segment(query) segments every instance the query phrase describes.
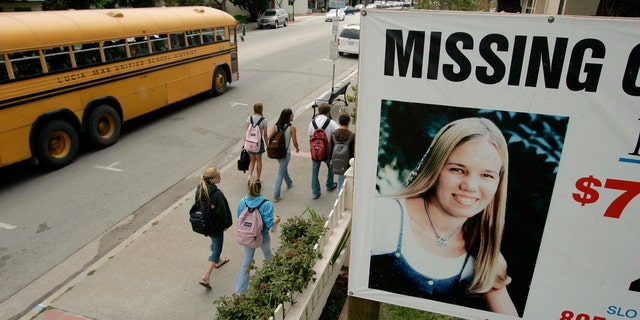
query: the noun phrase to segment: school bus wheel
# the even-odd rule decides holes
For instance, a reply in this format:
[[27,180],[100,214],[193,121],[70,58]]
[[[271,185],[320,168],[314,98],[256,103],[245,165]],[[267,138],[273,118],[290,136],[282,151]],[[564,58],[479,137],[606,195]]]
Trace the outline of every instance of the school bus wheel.
[[68,123],[62,120],[53,120],[44,126],[40,131],[37,139],[36,152],[36,156],[40,164],[45,168],[54,170],[65,166],[71,163],[77,155],[79,147],[79,139],[76,130]]
[[89,141],[94,147],[101,149],[113,145],[119,137],[121,130],[121,119],[119,114],[112,106],[104,104],[106,105],[100,105],[91,112],[86,129],[86,134]]
[[214,96],[218,96],[222,94],[226,91],[227,85],[227,77],[225,71],[221,68],[216,68],[214,72],[213,79],[212,93]]

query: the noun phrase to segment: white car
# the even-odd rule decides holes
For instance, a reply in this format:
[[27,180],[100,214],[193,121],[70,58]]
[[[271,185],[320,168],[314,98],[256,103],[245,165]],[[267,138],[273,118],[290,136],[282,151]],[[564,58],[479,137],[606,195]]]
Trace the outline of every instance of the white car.
[[329,22],[330,21],[336,20],[343,21],[345,18],[345,13],[343,9],[337,9],[337,11],[336,13],[336,9],[331,9],[330,11],[326,13],[325,17],[325,21]]
[[338,37],[338,54],[342,56],[345,53],[359,55],[359,40],[360,26],[356,24],[350,24],[343,28]]

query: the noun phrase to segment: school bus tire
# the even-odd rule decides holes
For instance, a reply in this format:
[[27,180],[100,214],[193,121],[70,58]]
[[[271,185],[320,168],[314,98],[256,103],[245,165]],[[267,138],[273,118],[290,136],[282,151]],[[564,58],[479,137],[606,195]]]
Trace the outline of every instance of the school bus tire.
[[62,120],[53,120],[45,125],[39,132],[36,143],[36,156],[40,165],[47,169],[55,170],[70,164],[77,157],[79,146],[79,138],[77,133],[73,126],[67,122]]
[[214,72],[213,79],[212,91],[211,92],[213,96],[218,96],[222,94],[226,91],[228,81],[226,73],[222,68],[218,67],[217,67]]
[[118,112],[114,108],[109,105],[104,104],[97,107],[91,112],[86,129],[86,136],[93,147],[100,149],[105,148],[112,145],[117,142],[121,132],[121,118]]

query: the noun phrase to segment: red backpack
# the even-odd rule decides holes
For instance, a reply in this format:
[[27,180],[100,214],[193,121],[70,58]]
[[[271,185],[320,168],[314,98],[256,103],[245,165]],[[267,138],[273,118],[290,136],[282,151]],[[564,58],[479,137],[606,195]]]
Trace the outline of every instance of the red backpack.
[[313,133],[310,138],[310,151],[312,159],[318,161],[323,161],[327,159],[328,155],[327,151],[329,147],[329,142],[325,130],[328,126],[331,120],[328,117],[321,129],[318,127],[314,119],[312,122],[314,129]]

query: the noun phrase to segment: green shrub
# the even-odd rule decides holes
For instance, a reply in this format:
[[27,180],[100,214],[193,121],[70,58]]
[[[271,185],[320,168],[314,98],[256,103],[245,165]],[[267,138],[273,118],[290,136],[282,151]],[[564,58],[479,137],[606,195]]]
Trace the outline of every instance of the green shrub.
[[237,14],[233,16],[238,22],[240,24],[244,24],[248,23],[248,18],[243,15],[239,14]]

